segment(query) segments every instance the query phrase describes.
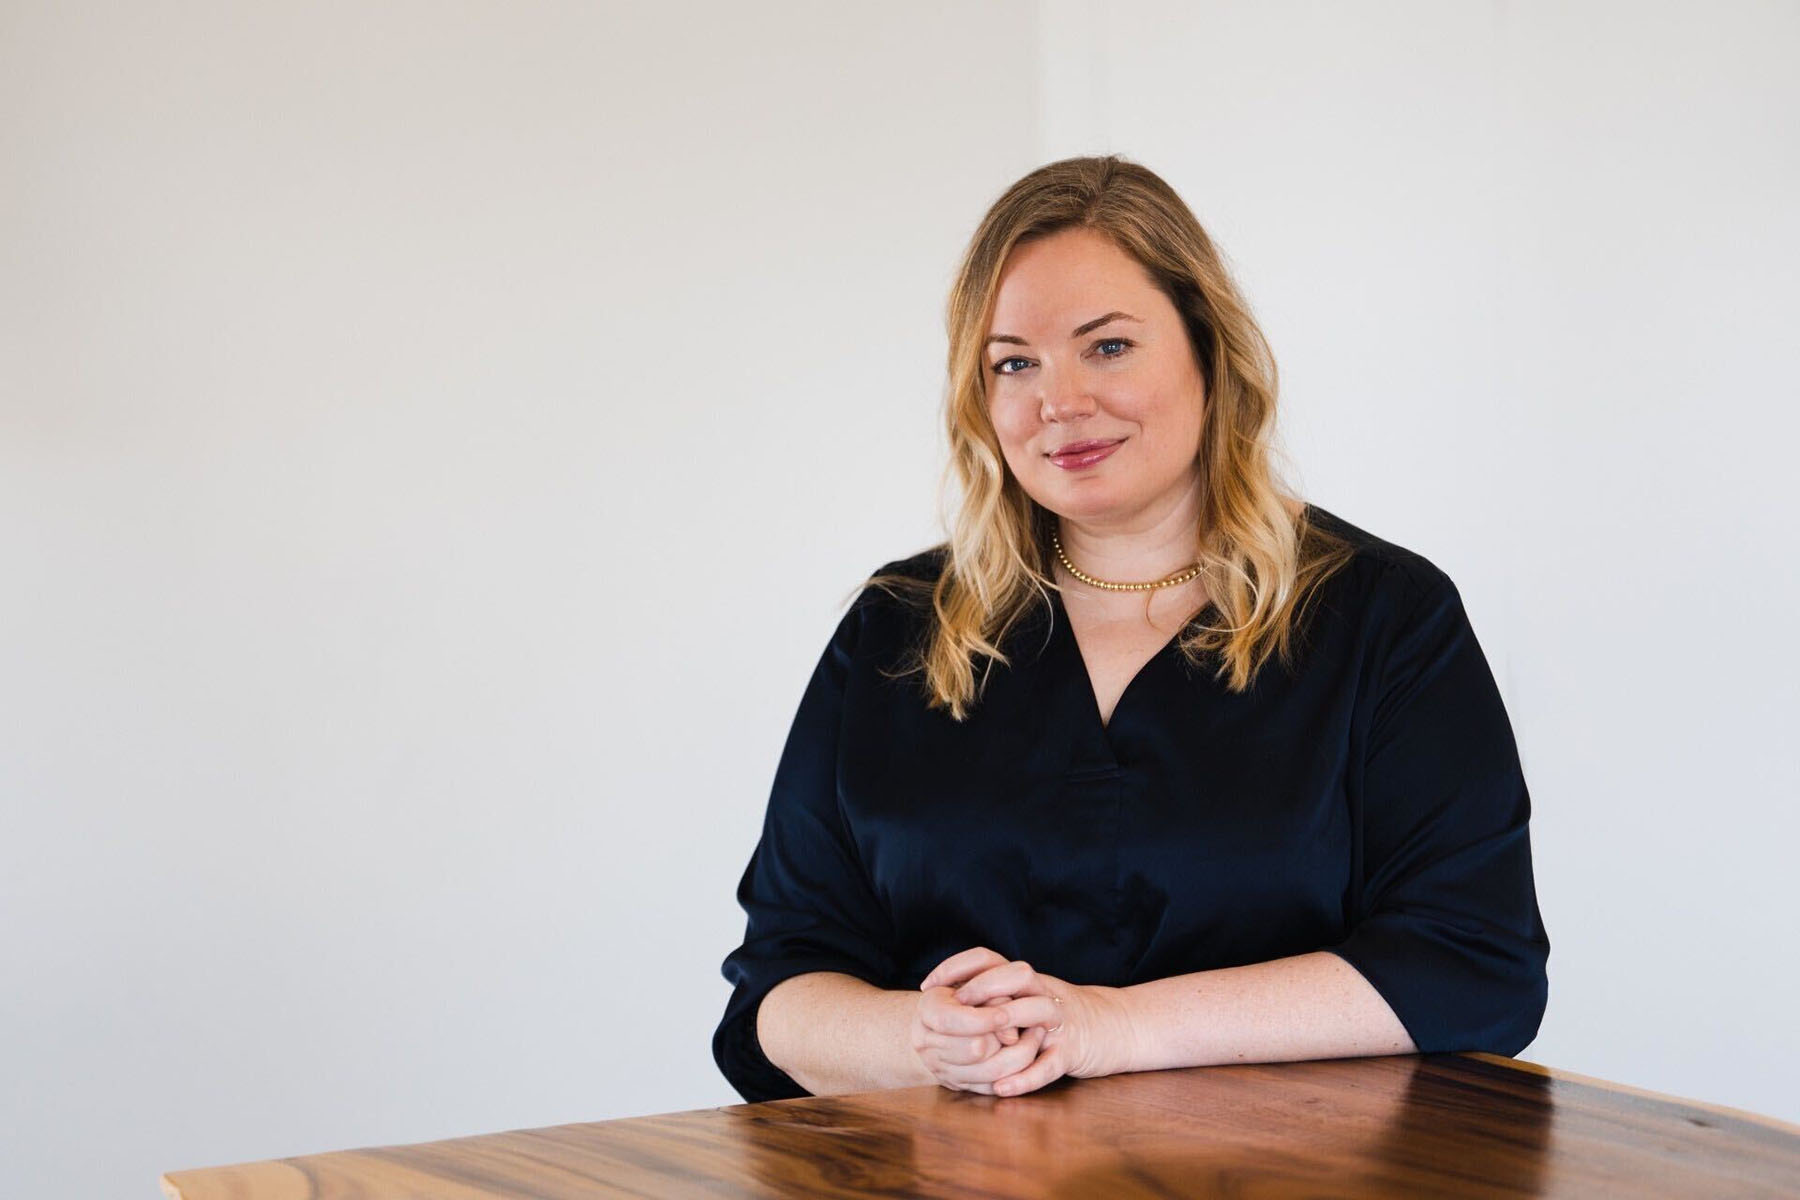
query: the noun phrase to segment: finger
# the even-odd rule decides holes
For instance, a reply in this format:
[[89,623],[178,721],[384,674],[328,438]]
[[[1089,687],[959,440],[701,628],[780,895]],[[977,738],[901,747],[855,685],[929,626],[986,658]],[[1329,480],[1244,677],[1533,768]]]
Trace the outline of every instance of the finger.
[[1007,1005],[1003,1003],[977,1007],[956,1003],[947,987],[939,987],[930,993],[918,1012],[926,1028],[942,1034],[964,1037],[992,1033],[1021,1024],[1013,1019]]
[[954,1086],[955,1090],[959,1090],[992,1096],[994,1094],[991,1085],[977,1081],[967,1081],[945,1086]]
[[1024,1035],[1016,1045],[999,1048],[983,1062],[983,1081],[991,1085],[996,1080],[1014,1075],[1028,1068],[1040,1055],[1043,1035],[1041,1031]]
[[992,1085],[994,1094],[998,1096],[1011,1096],[1023,1094],[1043,1087],[1059,1078],[1065,1073],[1060,1045],[1049,1048],[1029,1065],[1012,1075],[996,1078]]
[[[1011,1042],[1003,1041],[998,1031],[969,1037],[962,1037],[933,1033],[928,1028],[922,1039],[920,1053],[936,1054],[942,1062],[950,1065],[967,1066],[992,1060],[1000,1051],[1009,1049],[1029,1035],[1024,1031],[1009,1027],[1005,1032],[1011,1035]],[[1039,1027],[1036,1031],[1041,1038],[1043,1032]]]
[[927,991],[934,986],[953,986],[983,969],[1007,961],[1003,956],[986,947],[974,947],[951,956],[939,964],[920,982],[920,991]]
[[954,986],[972,971],[988,964],[986,956],[995,953],[984,947],[974,947],[950,956],[939,963],[920,983],[920,991],[926,991],[935,986]]
[[1036,973],[1027,961],[1003,961],[979,973],[956,989],[956,999],[961,1003],[978,1004],[995,995],[1015,995],[1023,991],[1041,990],[1041,986],[1034,985]]
[[[1018,1025],[1009,1025],[998,1031],[997,1035],[1002,1044],[1009,1045],[1016,1043],[1019,1035]],[[1010,996],[996,996],[976,1007],[989,1007],[1008,1003]],[[1016,1022],[1020,1021],[1017,1014],[1009,1008],[1009,1018]],[[1028,1022],[1018,1022],[1023,1025]]]
[[977,1067],[944,1067],[940,1073],[940,1082],[958,1089],[994,1096],[993,1080],[1007,1075],[994,1075],[994,1071],[1018,1073],[1014,1068],[1023,1069],[1042,1051],[1041,1044],[1044,1039],[1041,1028],[1025,1032],[1013,1053],[1001,1057],[1002,1052],[997,1052]]
[[959,1086],[992,1094],[992,1082],[998,1078],[1015,1075],[1030,1065],[1039,1052],[1040,1035],[1023,1037],[1016,1046],[998,1048],[974,1062],[949,1063],[946,1059],[943,1073]]
[[1047,1030],[1062,1023],[1067,1008],[1049,995],[1039,994],[1015,995],[1006,1002],[1007,1014],[1016,1027],[1041,1027]]
[[967,1068],[988,1060],[1003,1048],[992,1034],[972,1038],[944,1038],[928,1041],[927,1045],[940,1063],[948,1067]]
[[999,1049],[981,1064],[982,1080],[988,1087],[990,1094],[997,1094],[992,1091],[993,1084],[1002,1078],[1015,1078],[1042,1057],[1044,1036],[1041,1029],[1034,1029],[1023,1034],[1016,1045]]

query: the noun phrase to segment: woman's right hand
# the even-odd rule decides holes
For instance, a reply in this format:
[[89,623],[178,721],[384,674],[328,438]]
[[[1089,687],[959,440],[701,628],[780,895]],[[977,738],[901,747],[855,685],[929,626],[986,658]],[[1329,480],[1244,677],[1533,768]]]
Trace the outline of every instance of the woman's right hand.
[[955,1000],[956,986],[941,985],[922,991],[910,1032],[913,1048],[940,1084],[948,1088],[994,1095],[992,1082],[1025,1069],[1035,1060],[1046,1033],[1043,1025],[1033,1025],[1020,1034],[1004,1010],[1010,996],[996,996],[981,1005],[969,1006]]

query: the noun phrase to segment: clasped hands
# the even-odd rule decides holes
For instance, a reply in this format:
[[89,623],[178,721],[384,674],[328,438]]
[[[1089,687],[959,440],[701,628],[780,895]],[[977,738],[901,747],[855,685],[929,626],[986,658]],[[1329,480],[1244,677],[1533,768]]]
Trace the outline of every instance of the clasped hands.
[[922,980],[911,1035],[912,1046],[943,1087],[999,1096],[1017,1095],[1039,1089],[1065,1075],[1086,1079],[1116,1073],[1126,1059],[1129,1027],[1119,989],[1094,985],[1075,985],[1032,969],[1026,961],[1009,959],[986,947],[974,947],[945,959]]

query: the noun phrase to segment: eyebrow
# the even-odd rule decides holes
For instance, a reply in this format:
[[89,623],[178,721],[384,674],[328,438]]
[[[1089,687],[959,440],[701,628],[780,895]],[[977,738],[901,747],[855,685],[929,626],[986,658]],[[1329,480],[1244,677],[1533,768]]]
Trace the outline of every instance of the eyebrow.
[[[1113,311],[1103,316],[1096,318],[1077,327],[1070,335],[1071,340],[1078,338],[1091,331],[1116,319],[1123,319],[1141,323],[1141,319],[1121,311]],[[1024,346],[1029,344],[1023,339],[1013,335],[995,334],[986,339],[984,346],[996,343],[1006,343]]]

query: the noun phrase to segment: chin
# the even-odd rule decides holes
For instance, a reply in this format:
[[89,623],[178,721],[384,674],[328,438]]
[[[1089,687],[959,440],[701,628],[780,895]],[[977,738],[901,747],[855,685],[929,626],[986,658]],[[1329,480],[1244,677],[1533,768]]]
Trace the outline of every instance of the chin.
[[1059,489],[1044,506],[1058,515],[1069,519],[1082,520],[1099,518],[1124,510],[1119,498],[1098,488],[1090,489]]

